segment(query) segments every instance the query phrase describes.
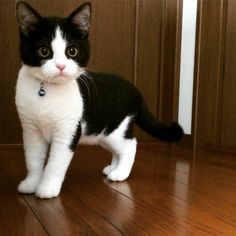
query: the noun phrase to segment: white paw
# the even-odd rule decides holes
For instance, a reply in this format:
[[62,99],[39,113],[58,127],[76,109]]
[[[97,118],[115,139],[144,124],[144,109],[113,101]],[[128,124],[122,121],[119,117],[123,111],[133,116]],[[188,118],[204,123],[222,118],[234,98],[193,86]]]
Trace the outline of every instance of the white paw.
[[104,175],[107,175],[115,168],[110,165],[109,165],[105,167],[102,172],[103,172]]
[[36,196],[40,198],[50,198],[57,197],[59,195],[61,187],[61,184],[55,183],[53,184],[40,184],[36,191]]
[[35,193],[36,190],[39,184],[40,180],[40,178],[33,177],[29,177],[20,182],[17,189],[19,191],[17,192],[29,194],[34,193]]
[[115,169],[111,171],[110,172],[107,176],[108,179],[112,181],[122,181],[128,178],[130,173],[130,171],[119,169]]

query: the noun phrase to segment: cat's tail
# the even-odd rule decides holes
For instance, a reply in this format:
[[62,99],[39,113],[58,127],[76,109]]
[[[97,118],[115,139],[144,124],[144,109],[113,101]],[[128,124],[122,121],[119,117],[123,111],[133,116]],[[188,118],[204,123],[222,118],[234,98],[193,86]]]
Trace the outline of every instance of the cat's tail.
[[143,101],[136,119],[136,122],[139,127],[154,137],[167,142],[176,142],[178,141],[182,138],[183,134],[183,130],[179,124],[175,122],[174,122],[169,126],[166,125],[160,122],[152,115],[144,101]]

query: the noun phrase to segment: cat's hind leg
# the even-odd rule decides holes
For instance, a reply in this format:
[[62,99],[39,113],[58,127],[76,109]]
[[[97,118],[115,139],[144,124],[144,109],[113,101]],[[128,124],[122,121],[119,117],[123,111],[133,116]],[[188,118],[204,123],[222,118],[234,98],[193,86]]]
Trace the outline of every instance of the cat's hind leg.
[[117,167],[108,172],[107,178],[112,181],[122,181],[128,178],[132,169],[135,158],[137,142],[135,138],[131,139],[124,139],[116,145],[113,145],[114,151],[115,151],[118,158],[117,161]]

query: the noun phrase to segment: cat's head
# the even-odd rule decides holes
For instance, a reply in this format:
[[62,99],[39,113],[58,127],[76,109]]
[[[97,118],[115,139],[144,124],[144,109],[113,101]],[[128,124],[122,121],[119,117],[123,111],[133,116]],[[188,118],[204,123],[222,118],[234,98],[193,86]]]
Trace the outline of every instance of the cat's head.
[[43,17],[27,3],[21,0],[17,2],[16,10],[20,31],[20,53],[22,61],[27,67],[29,73],[39,79],[53,83],[62,83],[79,77],[84,72],[84,68],[87,64],[89,57],[89,48],[88,35],[90,26],[91,12],[91,3],[85,3],[80,6],[66,18],[52,17]]

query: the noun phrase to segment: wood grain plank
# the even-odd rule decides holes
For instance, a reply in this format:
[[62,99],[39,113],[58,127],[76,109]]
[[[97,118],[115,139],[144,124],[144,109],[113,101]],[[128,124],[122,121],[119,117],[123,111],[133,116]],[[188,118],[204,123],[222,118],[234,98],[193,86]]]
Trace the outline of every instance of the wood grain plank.
[[22,156],[22,152],[19,152],[19,150],[14,150],[6,149],[0,151],[1,162],[0,167],[0,183],[1,187],[0,194],[0,235],[14,235],[18,236],[24,235],[28,236],[33,235],[48,235],[44,228],[33,213],[31,209],[24,200],[22,196],[18,194],[16,188],[19,181],[22,175],[24,175],[24,162]]
[[[192,231],[191,227],[187,228],[175,217],[172,217],[168,212],[163,209],[160,211],[146,206],[146,204],[138,202],[138,203],[132,201],[132,199],[126,199],[123,195],[119,195],[108,190],[108,189],[101,185],[101,177],[94,177],[94,172],[101,175],[100,169],[102,169],[100,164],[95,162],[95,158],[92,158],[95,165],[90,165],[90,169],[85,165],[83,160],[83,165],[82,170],[78,165],[74,164],[70,174],[75,173],[82,172],[84,176],[80,174],[80,176],[76,183],[70,179],[70,185],[65,185],[65,191],[72,191],[72,184],[79,184],[79,189],[82,186],[87,186],[89,193],[82,193],[78,191],[78,193],[73,190],[74,195],[78,194],[84,201],[88,201],[93,202],[94,208],[98,209],[105,217],[109,219],[118,227],[125,233],[133,235],[138,233],[142,229],[145,234],[149,233],[153,235],[165,232],[168,236],[170,234],[181,233],[191,233]],[[97,155],[97,160],[102,162],[101,157]],[[106,207],[112,203],[113,208],[108,208]],[[129,225],[125,225],[123,221],[129,222]],[[137,214],[139,216],[143,215],[141,218],[134,216]],[[181,226],[177,229],[175,228],[177,225]],[[135,209],[135,214],[131,212]],[[122,214],[122,219],[118,216]],[[171,227],[174,223],[175,227]],[[104,180],[106,184],[106,180],[104,179]],[[97,193],[100,192],[100,195]]]
[[[32,195],[22,195],[18,194],[16,189],[19,182],[23,179],[26,174],[23,149],[19,147],[11,150],[11,147],[5,148],[0,150],[0,183],[1,187],[0,198],[0,214],[3,218],[2,220],[4,227],[0,225],[0,235],[43,235],[47,232],[51,235],[102,235],[102,233],[106,233],[108,235],[122,235],[118,230],[104,219],[89,206],[82,202],[79,198],[75,198],[69,194],[67,194],[55,199],[45,200],[41,200]],[[42,224],[46,231],[44,231],[41,225]],[[4,234],[4,232],[8,233],[10,234]]]
[[[24,199],[16,191],[17,182],[25,175],[23,156],[23,152],[16,149],[0,149],[0,183],[2,187],[0,194],[0,212],[1,220],[0,235],[59,235],[63,234],[76,235],[119,235],[123,234],[134,235],[235,235],[236,231],[236,184],[233,180],[236,175],[236,170],[228,169],[223,166],[213,166],[203,162],[199,158],[191,159],[189,155],[174,155],[170,152],[161,152],[154,149],[142,148],[138,151],[135,165],[130,179],[121,183],[108,182],[102,175],[101,170],[109,162],[110,154],[104,150],[88,148],[78,149],[67,176],[61,194],[57,199],[41,200],[32,195],[23,195]],[[203,154],[209,156],[209,153]]]
[[60,197],[53,199],[47,200],[43,200],[39,199],[34,196],[23,196],[27,202],[31,207],[44,226],[47,231],[51,235],[100,235],[104,234],[109,235],[121,235],[121,232],[104,219],[93,209],[80,200],[79,195],[78,197],[70,194],[71,193],[64,192]]
[[0,235],[14,235],[19,236],[24,235],[28,236],[33,235],[48,235],[46,231],[45,231],[43,227],[33,213],[22,197],[16,192],[16,188],[8,187],[2,187],[0,195],[0,214],[1,218],[0,223]]
[[[116,226],[119,230],[125,234],[132,235],[152,235],[159,234],[165,232],[169,235],[173,234],[176,232],[174,227],[170,224],[168,217],[165,213],[161,212],[156,212],[151,209],[147,209],[143,204],[137,204],[131,199],[119,193],[108,188],[103,184],[101,184],[101,181],[93,181],[87,176],[80,175],[76,182],[71,180],[68,184],[64,186],[64,190],[69,192],[74,195],[80,198],[84,202],[88,204],[99,212],[103,218],[107,219],[112,225]],[[78,188],[74,188],[75,183]],[[158,222],[162,221],[162,224],[158,223]],[[83,188],[83,191],[79,190]]]
[[[167,211],[172,217],[176,219],[175,226],[183,229],[186,227],[195,235],[216,235],[235,235],[236,231],[235,224],[236,224],[235,203],[234,204],[236,185],[232,191],[232,186],[224,186],[230,180],[220,178],[225,175],[228,171],[223,171],[222,175],[216,178],[215,174],[219,172],[216,167],[212,168],[202,164],[194,171],[194,175],[199,177],[192,178],[192,167],[189,168],[189,160],[180,160],[176,163],[164,154],[161,155],[164,160],[160,160],[157,154],[148,152],[141,160],[140,155],[135,167],[134,172],[131,178],[128,182],[120,183],[112,183],[106,182],[110,187],[138,202],[143,202],[151,208],[159,212],[163,212]],[[93,170],[98,174],[104,163],[100,164],[93,158],[94,165],[88,164],[82,160],[81,172],[85,175],[89,175],[90,178],[98,178],[91,174]],[[235,175],[236,172],[229,170],[230,175]],[[207,177],[210,171],[210,178]],[[220,193],[217,189],[221,189]],[[225,199],[228,199],[226,203]]]
[[[195,235],[235,235],[236,231],[234,224],[231,220],[229,221],[223,217],[217,217],[213,214],[208,212],[204,207],[199,207],[200,203],[202,206],[204,201],[196,203],[190,203],[182,200],[178,198],[174,197],[168,192],[164,192],[163,189],[153,189],[153,186],[149,186],[145,183],[133,182],[132,179],[129,183],[128,188],[125,184],[113,183],[109,183],[109,186],[118,191],[138,202],[145,202],[149,207],[158,211],[167,211],[174,218],[178,219],[176,226],[177,228],[180,227],[188,228]],[[179,222],[183,222],[183,225],[179,223]],[[216,224],[220,227],[215,227]],[[184,189],[179,189],[180,191]]]

